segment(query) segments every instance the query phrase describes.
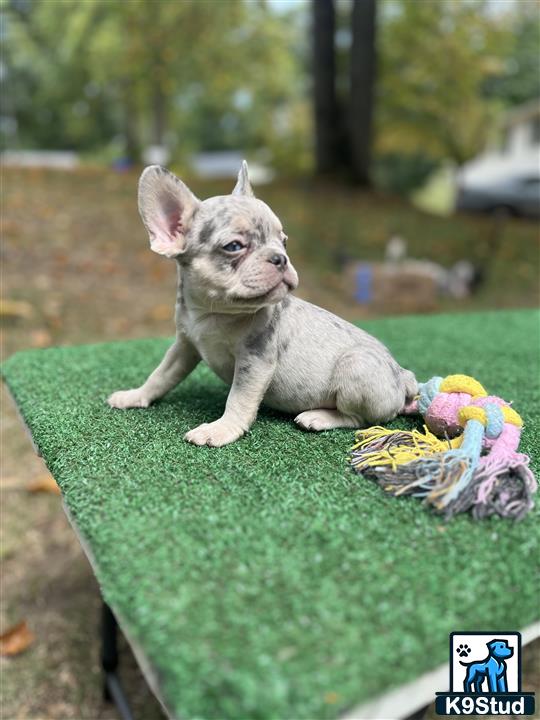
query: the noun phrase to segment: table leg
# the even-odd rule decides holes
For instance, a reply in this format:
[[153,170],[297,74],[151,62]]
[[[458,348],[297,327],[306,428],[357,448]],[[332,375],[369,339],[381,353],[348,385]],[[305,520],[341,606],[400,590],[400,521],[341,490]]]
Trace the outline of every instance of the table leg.
[[122,720],[133,720],[133,716],[117,674],[117,670],[119,662],[118,649],[118,625],[115,617],[109,606],[103,600],[101,616],[101,662],[103,673],[103,695],[105,700],[115,704]]

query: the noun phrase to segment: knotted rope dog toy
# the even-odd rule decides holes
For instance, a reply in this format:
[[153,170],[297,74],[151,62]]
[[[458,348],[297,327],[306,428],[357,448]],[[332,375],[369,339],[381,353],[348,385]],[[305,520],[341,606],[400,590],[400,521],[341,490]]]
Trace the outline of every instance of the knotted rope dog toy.
[[521,417],[502,399],[488,394],[479,382],[465,375],[451,375],[445,378],[435,377],[419,386],[419,397],[402,411],[407,414],[419,412],[425,419],[424,433],[417,431],[390,430],[380,427],[357,431],[356,442],[351,451],[351,464],[356,471],[367,477],[376,479],[383,489],[396,496],[408,494],[424,498],[426,503],[447,517],[470,510],[477,520],[495,514],[508,518],[521,519],[533,506],[532,497],[538,486],[529,467],[529,457],[518,450],[523,423]]

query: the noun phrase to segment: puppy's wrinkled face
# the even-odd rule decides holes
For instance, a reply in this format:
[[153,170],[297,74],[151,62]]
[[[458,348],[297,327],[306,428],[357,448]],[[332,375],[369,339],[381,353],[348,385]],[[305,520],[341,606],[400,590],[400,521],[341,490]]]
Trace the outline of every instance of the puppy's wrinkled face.
[[232,195],[212,198],[202,203],[189,233],[186,252],[180,261],[185,268],[191,285],[206,292],[211,300],[220,304],[229,304],[234,308],[259,306],[279,302],[291,290],[297,287],[298,281],[297,275],[289,260],[286,248],[287,238],[279,220],[266,204],[252,197]]
[[162,168],[147,168],[140,179],[139,204],[141,215],[149,233],[152,247],[155,251],[177,259],[182,267],[182,278],[188,292],[197,305],[223,312],[246,312],[281,301],[289,291],[298,287],[298,277],[288,258],[286,246],[287,238],[279,219],[266,204],[253,196],[247,175],[247,165],[243,163],[233,194],[199,201],[178,178]]

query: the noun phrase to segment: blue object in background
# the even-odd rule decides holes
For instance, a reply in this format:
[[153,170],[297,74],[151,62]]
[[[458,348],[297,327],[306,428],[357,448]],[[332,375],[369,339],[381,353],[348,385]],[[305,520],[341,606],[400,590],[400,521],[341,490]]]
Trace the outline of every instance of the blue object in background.
[[357,266],[355,277],[355,293],[354,295],[357,302],[361,304],[367,304],[371,302],[373,297],[372,291],[373,287],[373,270],[371,265],[366,264],[362,264]]
[[121,173],[126,172],[132,168],[134,164],[130,158],[126,157],[122,157],[115,159],[112,163],[112,168],[116,171]]

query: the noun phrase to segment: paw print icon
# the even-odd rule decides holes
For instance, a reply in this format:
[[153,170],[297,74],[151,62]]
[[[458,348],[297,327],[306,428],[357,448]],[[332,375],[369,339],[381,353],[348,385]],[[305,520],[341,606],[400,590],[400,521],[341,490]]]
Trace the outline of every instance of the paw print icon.
[[457,654],[461,657],[468,657],[471,651],[471,648],[466,644],[460,644],[456,649]]

